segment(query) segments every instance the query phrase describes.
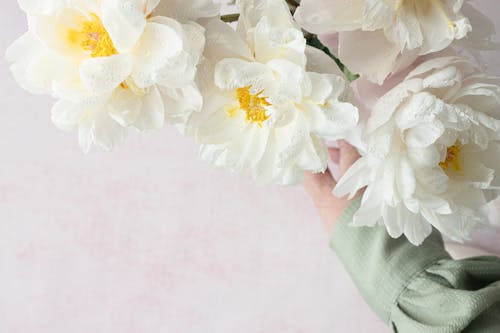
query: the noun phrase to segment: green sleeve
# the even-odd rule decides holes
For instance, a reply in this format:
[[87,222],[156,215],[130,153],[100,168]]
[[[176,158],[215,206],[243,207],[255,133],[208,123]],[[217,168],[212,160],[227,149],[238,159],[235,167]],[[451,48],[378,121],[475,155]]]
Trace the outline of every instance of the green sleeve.
[[383,320],[391,326],[393,332],[411,333],[416,332],[428,333],[443,332],[496,333],[500,332],[500,257],[481,257],[464,260],[453,260],[445,250],[440,234],[436,231],[419,247],[414,246],[403,237],[393,240],[382,226],[373,228],[348,226],[355,211],[359,208],[359,199],[347,208],[335,224],[331,240],[331,246],[338,255],[366,301]]

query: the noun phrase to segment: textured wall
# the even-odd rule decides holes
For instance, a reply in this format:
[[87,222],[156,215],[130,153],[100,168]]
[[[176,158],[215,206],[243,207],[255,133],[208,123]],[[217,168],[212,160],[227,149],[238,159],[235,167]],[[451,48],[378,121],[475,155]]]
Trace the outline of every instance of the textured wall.
[[[197,159],[195,143],[178,135],[172,127],[146,135],[131,135],[125,144],[111,153],[93,152],[86,157],[80,153],[75,138],[54,128],[49,119],[50,99],[30,95],[14,84],[4,61],[0,61],[0,333],[130,333],[187,332],[191,333],[348,332],[387,332],[386,328],[365,305],[336,257],[327,247],[327,238],[310,203],[301,188],[256,187],[245,180],[214,169]],[[25,19],[14,0],[3,0],[0,4],[0,51],[25,30]],[[484,0],[485,8],[500,18],[498,3]],[[481,235],[495,242],[491,228]],[[500,74],[499,58],[490,68]]]

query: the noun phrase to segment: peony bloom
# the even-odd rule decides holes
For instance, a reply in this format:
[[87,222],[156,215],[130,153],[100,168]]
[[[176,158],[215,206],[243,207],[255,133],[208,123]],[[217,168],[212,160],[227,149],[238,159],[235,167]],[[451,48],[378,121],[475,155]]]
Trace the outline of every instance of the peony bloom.
[[396,238],[403,234],[414,244],[418,245],[430,234],[433,226],[452,239],[460,241],[466,239],[472,228],[487,221],[486,204],[497,195],[500,184],[500,79],[488,77],[479,73],[465,60],[455,57],[441,57],[426,61],[410,72],[404,81],[397,85],[379,99],[374,106],[366,130],[368,152],[347,171],[333,191],[338,196],[355,193],[366,186],[360,210],[354,215],[353,226],[372,226],[383,223],[391,236]]
[[419,56],[442,50],[449,46],[453,41],[464,38],[472,28],[468,17],[469,13],[475,17],[477,12],[462,0],[303,0],[295,15],[298,22],[308,31],[319,34],[339,33],[339,45],[338,54],[343,63],[353,72],[357,73],[373,82],[382,83],[388,75],[410,64]]
[[317,50],[309,50],[310,59],[306,59],[306,42],[301,31],[294,22],[284,1],[277,0],[242,0],[237,3],[241,13],[237,32],[216,19],[207,24],[207,47],[205,53],[207,60],[207,75],[203,93],[204,107],[200,113],[193,114],[186,125],[187,133],[194,134],[201,145],[201,156],[214,164],[251,177],[260,183],[294,184],[301,181],[304,170],[319,172],[325,171],[328,153],[323,139],[336,139],[344,137],[357,124],[358,114],[357,109],[347,101],[346,83],[341,74],[320,74],[306,70],[306,61],[309,68],[323,65],[330,73],[336,69],[335,63]]
[[18,0],[28,16],[29,30],[7,50],[7,59],[12,62],[11,70],[17,81],[26,89],[34,93],[50,94],[59,99],[53,111],[53,121],[60,128],[78,130],[81,146],[86,151],[93,142],[107,150],[123,138],[127,127],[131,126],[141,130],[161,128],[166,120],[172,122],[182,121],[188,114],[201,108],[201,96],[195,82],[197,66],[200,61],[205,41],[203,28],[193,20],[202,17],[210,17],[218,14],[218,7],[207,0],[193,1],[193,7],[188,11],[190,3],[164,0],[161,7],[155,9],[160,0],[66,0],[48,0],[44,1]]

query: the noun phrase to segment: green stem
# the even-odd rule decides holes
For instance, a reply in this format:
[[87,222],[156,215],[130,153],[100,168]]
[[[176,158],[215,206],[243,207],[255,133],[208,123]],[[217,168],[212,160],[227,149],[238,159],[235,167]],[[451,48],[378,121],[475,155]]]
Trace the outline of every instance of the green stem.
[[237,21],[239,18],[239,14],[237,13],[233,14],[229,14],[223,15],[221,16],[221,20],[228,23]]
[[312,34],[304,31],[304,36],[306,39],[308,45],[318,49],[322,51],[326,54],[332,59],[334,60],[337,65],[344,74],[348,80],[352,82],[352,81],[356,80],[359,76],[350,72],[348,68],[334,55],[330,51],[324,44],[322,44],[317,35]]

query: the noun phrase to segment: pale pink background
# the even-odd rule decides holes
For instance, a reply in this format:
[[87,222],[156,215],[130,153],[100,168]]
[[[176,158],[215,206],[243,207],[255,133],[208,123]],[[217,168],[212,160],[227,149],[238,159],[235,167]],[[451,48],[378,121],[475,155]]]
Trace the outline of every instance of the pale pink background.
[[[124,145],[110,153],[94,151],[86,157],[80,153],[74,136],[55,129],[48,117],[52,99],[30,95],[16,85],[9,74],[5,60],[0,62],[0,333],[152,333],[163,332],[214,333],[385,332],[389,331],[365,305],[334,253],[328,247],[328,239],[308,199],[301,188],[258,187],[245,180],[214,169],[197,159],[197,149],[192,140],[181,137],[172,126],[148,135],[132,134]],[[0,2],[0,47],[2,51],[25,30],[25,18],[14,0]],[[498,243],[498,234],[489,228],[482,235],[492,250]],[[483,0],[484,7],[498,19],[500,15],[497,1]],[[492,73],[500,74],[499,54],[490,56]]]

